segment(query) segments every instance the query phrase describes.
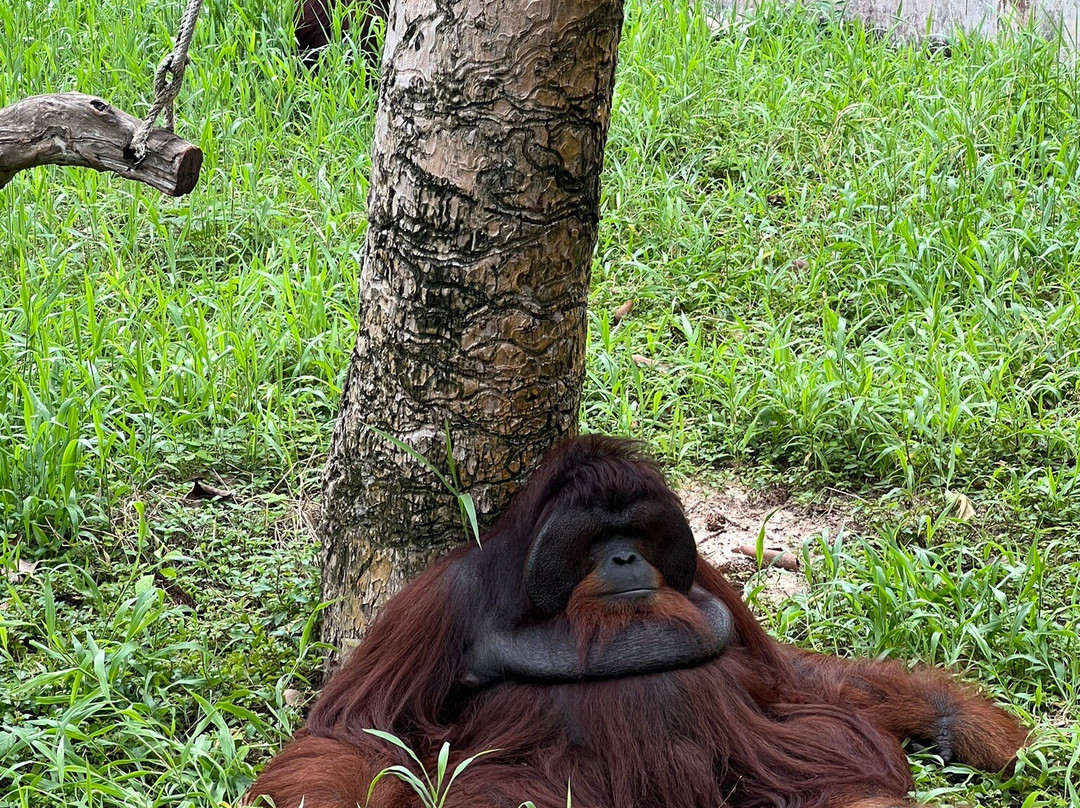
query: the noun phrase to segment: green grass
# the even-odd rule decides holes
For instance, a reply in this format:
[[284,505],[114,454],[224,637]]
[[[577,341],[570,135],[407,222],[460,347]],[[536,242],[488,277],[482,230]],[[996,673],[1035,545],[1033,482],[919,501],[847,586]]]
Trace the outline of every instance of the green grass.
[[[1079,807],[1080,509],[1080,177],[1080,79],[1055,46],[1024,31],[999,41],[957,40],[950,55],[883,44],[855,25],[820,25],[811,12],[765,9],[744,28],[712,37],[702,19],[669,1],[629,6],[607,162],[583,416],[585,428],[644,436],[679,476],[740,475],[813,493],[832,487],[860,491],[869,538],[827,536],[807,547],[811,593],[786,602],[768,620],[773,631],[811,648],[948,663],[984,683],[1036,727],[1036,741],[1004,794],[998,779],[916,760],[922,797],[960,804]],[[0,581],[0,806],[212,805],[233,798],[301,718],[290,690],[314,693],[322,651],[312,639],[318,608],[314,539],[304,527],[354,333],[358,253],[362,246],[373,94],[348,43],[314,76],[296,66],[282,9],[240,0],[209,0],[199,25],[180,106],[180,130],[207,152],[199,190],[180,202],[95,172],[50,168],[20,174],[0,195],[0,565],[39,564],[33,574]],[[148,104],[152,72],[180,18],[178,1],[25,0],[0,5],[0,105],[37,93],[81,89],[140,114]],[[237,492],[237,501],[192,507],[182,501],[186,481],[197,475]],[[979,515],[969,524],[950,518],[949,493],[968,494]],[[616,327],[610,312],[632,297],[635,310]]]

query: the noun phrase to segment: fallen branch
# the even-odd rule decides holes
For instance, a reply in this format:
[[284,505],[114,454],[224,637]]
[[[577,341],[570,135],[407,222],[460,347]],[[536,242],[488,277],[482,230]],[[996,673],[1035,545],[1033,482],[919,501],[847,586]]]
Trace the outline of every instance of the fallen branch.
[[[793,553],[775,549],[763,549],[760,568],[775,566],[790,571],[798,571],[800,566],[799,560]],[[757,552],[755,547],[746,544],[733,548],[737,552],[756,560]]]
[[198,147],[163,129],[154,129],[150,134],[144,159],[137,162],[131,145],[133,136],[141,123],[139,119],[110,105],[102,99],[79,93],[33,96],[0,110],[0,189],[19,171],[41,165],[83,166],[98,171],[110,171],[130,180],[141,182],[172,196],[181,196],[190,192],[196,184],[202,164],[202,152]]

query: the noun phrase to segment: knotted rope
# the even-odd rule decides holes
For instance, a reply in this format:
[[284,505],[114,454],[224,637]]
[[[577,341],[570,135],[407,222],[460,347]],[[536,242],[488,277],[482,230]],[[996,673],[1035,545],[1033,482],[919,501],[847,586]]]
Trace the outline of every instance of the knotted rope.
[[173,51],[164,58],[159,65],[155,74],[154,84],[155,98],[148,114],[132,138],[131,146],[137,163],[145,157],[149,135],[161,113],[165,114],[164,128],[169,132],[173,131],[175,124],[174,102],[180,91],[185,71],[189,61],[188,53],[197,20],[204,0],[188,0]]

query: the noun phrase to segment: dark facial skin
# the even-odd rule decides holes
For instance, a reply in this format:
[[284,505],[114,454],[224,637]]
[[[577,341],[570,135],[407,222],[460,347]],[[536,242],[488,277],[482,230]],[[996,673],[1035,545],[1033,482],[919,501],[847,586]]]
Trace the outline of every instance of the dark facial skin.
[[[510,624],[493,620],[475,634],[464,658],[465,665],[459,681],[465,686],[478,688],[496,681],[528,681],[552,684],[649,674],[698,666],[719,656],[734,635],[733,620],[727,608],[714,596],[693,586],[698,554],[691,530],[677,502],[646,497],[616,502],[569,503],[554,508],[538,529],[529,549],[524,572],[525,593],[532,610]],[[601,631],[589,637],[580,633],[582,624]]]
[[616,506],[604,504],[570,505],[555,509],[540,528],[529,551],[524,572],[526,593],[531,605],[540,613],[553,617],[565,609],[571,593],[586,574],[604,560],[595,556],[605,548],[617,549],[611,542],[625,541],[624,550],[633,550],[659,573],[666,585],[683,594],[690,592],[697,563],[697,552],[692,533],[681,509],[671,503],[643,499]]
[[645,559],[636,542],[628,538],[612,538],[594,545],[590,555],[594,564],[594,572],[599,580],[606,586],[602,596],[615,600],[631,600],[649,596],[656,592],[664,583],[657,569]]

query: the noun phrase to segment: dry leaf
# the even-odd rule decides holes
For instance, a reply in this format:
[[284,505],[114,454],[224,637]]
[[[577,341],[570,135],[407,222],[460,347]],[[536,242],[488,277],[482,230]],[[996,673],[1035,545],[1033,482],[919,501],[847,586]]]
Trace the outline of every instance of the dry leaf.
[[235,499],[234,493],[228,490],[220,489],[197,480],[192,483],[192,489],[182,498],[186,501],[191,502],[210,500],[227,501],[231,501]]
[[721,511],[713,511],[708,514],[705,521],[706,529],[712,532],[718,532],[726,528],[730,521]]
[[670,369],[670,365],[659,361],[655,359],[638,354],[633,354],[631,358],[635,365],[642,367],[651,367],[662,373],[666,372]]
[[304,702],[304,696],[299,690],[289,688],[283,691],[283,695],[285,704],[291,707],[298,708],[302,706]]
[[623,319],[629,315],[633,308],[635,303],[634,299],[627,299],[622,305],[615,309],[612,315],[612,323],[616,325],[620,323]]
[[971,499],[961,492],[954,495],[955,517],[961,521],[968,522],[977,517],[977,512]]
[[14,570],[7,571],[7,580],[13,583],[17,583],[25,577],[29,577],[33,574],[40,562],[35,561],[31,562],[23,559],[19,559]]

